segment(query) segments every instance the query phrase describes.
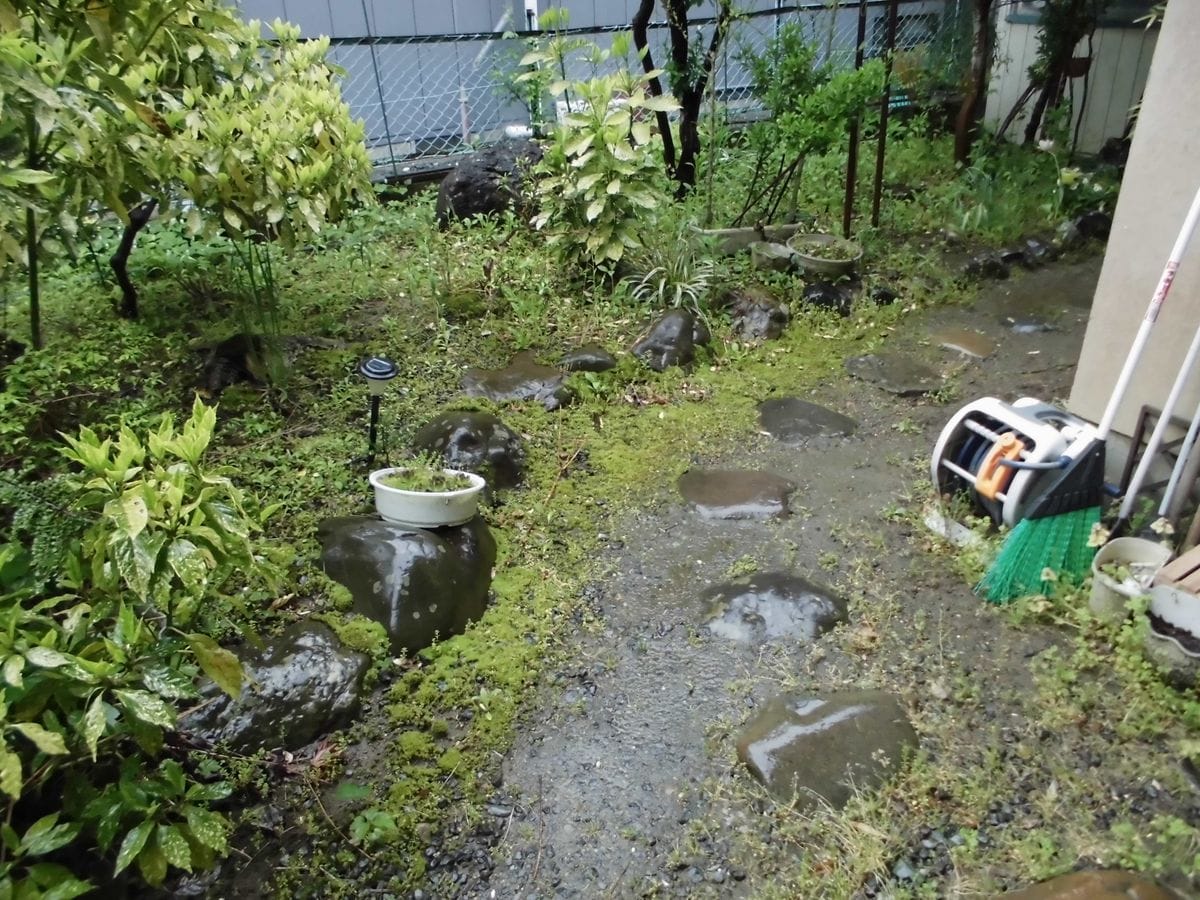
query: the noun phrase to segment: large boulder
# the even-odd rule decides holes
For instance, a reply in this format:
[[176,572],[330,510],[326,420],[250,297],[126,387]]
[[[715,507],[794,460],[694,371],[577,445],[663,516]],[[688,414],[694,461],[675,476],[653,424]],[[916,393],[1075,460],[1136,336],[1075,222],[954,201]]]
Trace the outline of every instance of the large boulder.
[[461,526],[427,530],[410,528],[367,517],[341,517],[325,521],[318,529],[323,548],[322,560],[326,573],[351,591],[354,612],[381,623],[388,632],[393,653],[414,652],[432,644],[435,639],[462,633],[470,622],[479,618],[486,609],[497,543],[480,516]]
[[358,712],[369,657],[343,648],[331,629],[318,622],[300,622],[291,626],[267,644],[261,652],[243,651],[241,657],[245,672],[245,686],[236,702],[211,684],[202,691],[203,702],[180,718],[179,729],[192,737],[226,745],[238,753],[252,753],[261,749],[298,749],[327,732],[348,724]]
[[781,696],[769,701],[744,730],[737,742],[738,756],[756,778],[782,803],[794,803],[804,811],[823,801],[838,810],[848,802],[854,789],[870,790],[898,771],[905,749],[917,746],[917,736],[897,697],[880,691],[860,691],[798,697]]
[[487,399],[498,403],[528,401],[538,402],[549,412],[571,405],[576,395],[565,383],[565,375],[560,369],[542,365],[537,362],[532,352],[526,351],[515,355],[506,368],[493,370],[472,367],[465,371],[461,380],[462,389],[467,396]]
[[542,159],[542,148],[530,140],[505,139],[466,157],[441,181],[436,206],[436,215],[439,228],[445,228],[451,220],[500,214],[509,209],[520,210],[529,205],[530,192],[527,187],[532,167]]
[[707,326],[691,312],[683,309],[676,309],[668,312],[652,325],[646,335],[633,346],[632,353],[652,369],[660,372],[671,366],[688,366],[695,358],[695,347],[707,344],[711,338]]
[[440,454],[451,467],[484,475],[491,485],[498,487],[514,487],[522,481],[526,454],[521,436],[506,425],[497,417],[489,413],[465,411],[450,411],[437,416],[418,431],[413,440],[414,451]]

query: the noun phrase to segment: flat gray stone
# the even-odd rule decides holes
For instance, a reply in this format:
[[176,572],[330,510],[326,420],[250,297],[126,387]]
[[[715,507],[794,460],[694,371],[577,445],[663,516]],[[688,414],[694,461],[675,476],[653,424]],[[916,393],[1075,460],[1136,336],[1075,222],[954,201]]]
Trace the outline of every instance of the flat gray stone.
[[527,351],[519,354],[504,369],[488,370],[477,368],[468,369],[462,377],[461,386],[467,396],[484,398],[498,402],[523,401],[535,401],[549,410],[555,410],[568,405],[574,399],[573,394],[565,384],[565,376],[561,370],[537,363],[532,353]]
[[787,444],[799,444],[809,438],[820,437],[848,436],[854,433],[858,425],[856,421],[842,414],[796,397],[781,397],[765,401],[758,406],[760,427],[766,433]]
[[707,629],[716,635],[742,643],[759,644],[784,638],[803,643],[810,642],[846,618],[846,603],[829,589],[788,573],[772,572],[736,579],[711,589],[702,596],[703,620]]
[[736,743],[739,758],[780,803],[794,803],[802,810],[809,810],[823,800],[835,809],[841,809],[851,798],[853,790],[871,790],[898,771],[906,749],[917,746],[917,735],[897,697],[879,690],[831,694],[772,698],[747,725]]
[[1009,892],[1002,895],[1005,900],[1177,900],[1178,895],[1165,889],[1143,875],[1119,870],[1100,870],[1070,873],[1014,892]]
[[682,497],[706,518],[721,519],[756,519],[781,518],[788,514],[787,497],[796,487],[791,481],[773,474],[759,471],[694,469],[683,474],[678,480],[678,488]]
[[942,377],[926,364],[903,354],[883,352],[848,358],[844,364],[848,373],[899,396],[915,396],[936,390],[942,385]]

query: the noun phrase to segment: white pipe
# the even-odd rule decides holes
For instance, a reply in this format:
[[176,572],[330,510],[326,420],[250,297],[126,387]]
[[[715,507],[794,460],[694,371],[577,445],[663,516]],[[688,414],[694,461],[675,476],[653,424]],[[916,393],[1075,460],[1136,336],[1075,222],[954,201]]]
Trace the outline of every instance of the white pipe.
[[1159,516],[1166,516],[1181,478],[1196,442],[1197,435],[1200,431],[1200,407],[1199,405],[1191,421],[1189,429],[1180,450],[1159,508]]
[[[1102,441],[1106,440],[1117,412],[1160,310],[1169,292],[1184,252],[1200,219],[1200,190],[1198,188],[1148,307],[1098,427],[1098,438]],[[1164,416],[1160,423],[1169,419],[1169,412],[1164,408]]]
[[[1169,292],[1184,253],[1200,217],[1200,189],[1198,189],[1155,291],[1103,418],[1099,430],[1101,440],[1105,438],[1149,333]],[[1175,406],[1191,373],[1200,349],[1200,328],[1198,328],[1161,412],[1153,432],[1120,506],[1119,521],[1128,521],[1139,490],[1170,425]]]

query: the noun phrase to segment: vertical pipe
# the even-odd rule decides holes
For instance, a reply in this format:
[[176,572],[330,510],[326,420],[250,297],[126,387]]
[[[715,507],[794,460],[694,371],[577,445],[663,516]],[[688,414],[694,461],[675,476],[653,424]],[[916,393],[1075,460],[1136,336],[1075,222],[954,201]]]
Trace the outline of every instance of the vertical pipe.
[[[849,149],[847,161],[845,194],[843,213],[843,234],[848,239],[851,235],[858,162],[859,127],[859,116],[851,118],[849,129]],[[867,17],[867,0],[859,0],[858,20],[855,56],[855,70],[861,69],[864,59]]]
[[882,188],[891,97],[891,83],[898,17],[899,0],[891,0],[888,12],[885,65],[885,81],[880,113],[880,119],[872,199],[871,226],[877,228],[879,224]]
[[368,465],[372,465],[375,460],[379,418],[380,414],[381,396],[373,394],[370,398],[370,417],[368,443],[367,461]]
[[[388,144],[388,154],[392,169],[393,177],[399,175],[394,148],[394,142],[390,127],[388,114],[382,87],[382,82],[377,57],[376,47],[373,39],[369,45],[371,63],[374,77],[376,82],[377,94],[380,104],[381,114]],[[368,39],[374,37],[368,13],[366,0],[362,0],[361,4],[364,17],[364,24]]]

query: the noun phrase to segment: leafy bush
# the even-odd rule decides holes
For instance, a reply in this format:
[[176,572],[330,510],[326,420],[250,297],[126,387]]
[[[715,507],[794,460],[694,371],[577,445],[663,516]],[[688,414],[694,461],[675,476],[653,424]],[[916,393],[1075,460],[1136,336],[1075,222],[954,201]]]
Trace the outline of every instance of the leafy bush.
[[[6,543],[0,545],[0,788],[8,805],[4,825],[0,827],[0,896],[70,898],[90,890],[80,851],[114,857],[114,876],[135,863],[144,880],[159,885],[172,867],[189,871],[207,866],[224,851],[228,822],[208,805],[229,795],[228,784],[199,781],[164,743],[176,723],[176,702],[196,698],[195,681],[201,670],[232,695],[241,692],[242,671],[235,655],[217,645],[209,632],[228,626],[234,595],[224,592],[232,578],[270,579],[273,567],[255,550],[251,539],[270,510],[259,511],[225,476],[200,465],[215,425],[215,410],[196,401],[191,418],[177,432],[169,416],[144,442],[126,427],[114,442],[83,428],[63,452],[84,471],[44,489],[7,484],[6,499],[18,501]],[[62,527],[52,532],[45,525],[55,511]],[[42,540],[21,546],[31,532]]]
[[[553,95],[564,97],[567,110],[538,169],[541,176],[537,190],[540,208],[532,223],[547,234],[550,243],[560,245],[570,260],[595,264],[609,270],[628,250],[642,245],[642,233],[653,226],[653,213],[669,201],[662,182],[661,163],[651,143],[650,113],[678,108],[673,98],[649,94],[648,82],[655,73],[633,73],[624,67],[615,72],[577,81],[559,80],[549,86]],[[629,35],[615,37],[610,51],[590,45],[590,62],[597,67],[614,57],[621,58],[629,52]],[[563,64],[560,46],[553,44],[525,55],[522,65]]]

